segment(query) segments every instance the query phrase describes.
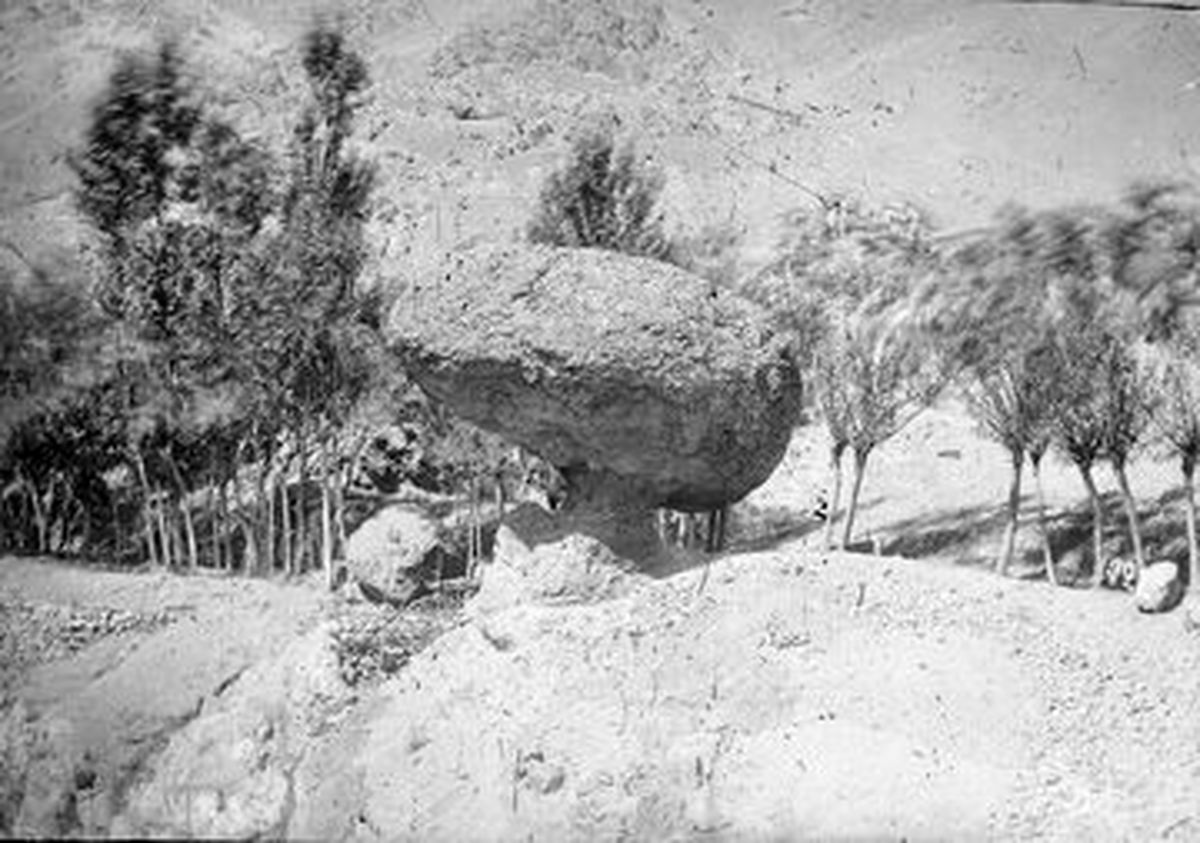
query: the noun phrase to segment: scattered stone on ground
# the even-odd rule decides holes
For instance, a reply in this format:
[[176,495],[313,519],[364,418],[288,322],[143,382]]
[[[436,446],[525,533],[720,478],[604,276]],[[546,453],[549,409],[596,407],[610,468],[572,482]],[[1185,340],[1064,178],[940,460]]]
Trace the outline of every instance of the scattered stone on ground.
[[168,609],[145,613],[139,613],[101,606],[72,606],[35,601],[26,603],[18,597],[0,596],[0,707],[8,700],[14,686],[27,671],[37,665],[69,656],[108,636],[138,631],[150,631],[171,623],[179,613]]
[[1176,607],[1182,597],[1184,591],[1179,568],[1174,562],[1157,562],[1146,566],[1138,577],[1135,589],[1135,601],[1139,611],[1149,613],[1166,612]]
[[461,598],[431,594],[400,611],[389,607],[366,604],[346,604],[334,614],[329,633],[336,658],[338,673],[344,683],[352,687],[393,676],[406,666],[412,657],[438,636],[458,623]]

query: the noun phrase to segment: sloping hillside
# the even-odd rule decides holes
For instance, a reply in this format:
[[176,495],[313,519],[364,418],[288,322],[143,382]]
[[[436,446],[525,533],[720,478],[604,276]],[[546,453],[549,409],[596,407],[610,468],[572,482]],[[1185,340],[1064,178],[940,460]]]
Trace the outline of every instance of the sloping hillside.
[[[504,238],[520,227],[544,173],[561,156],[568,135],[584,115],[606,108],[667,168],[672,218],[685,227],[730,220],[747,228],[751,250],[760,257],[775,239],[771,228],[779,212],[839,189],[922,203],[947,227],[978,223],[1009,199],[1034,204],[1109,198],[1132,179],[1145,176],[1192,177],[1200,166],[1200,17],[1188,12],[1136,5],[950,2],[946,0],[864,3],[667,0],[660,15],[655,4],[417,2],[363,2],[342,7],[370,59],[376,85],[364,134],[380,162],[385,186],[377,228],[379,249],[418,250],[470,237]],[[79,141],[88,103],[99,91],[117,50],[149,43],[155,33],[179,33],[200,78],[224,95],[224,108],[244,129],[281,143],[299,83],[293,44],[318,5],[215,0],[156,4],[97,2],[12,4],[0,14],[5,46],[0,65],[0,233],[35,254],[71,242],[68,150]]]

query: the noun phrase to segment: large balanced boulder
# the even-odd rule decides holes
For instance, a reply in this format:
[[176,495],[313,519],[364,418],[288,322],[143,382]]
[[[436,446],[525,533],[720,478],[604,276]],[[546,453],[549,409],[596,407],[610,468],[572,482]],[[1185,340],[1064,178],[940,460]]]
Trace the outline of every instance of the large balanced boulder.
[[563,471],[574,506],[584,499],[631,512],[661,505],[684,511],[712,510],[738,500],[767,479],[783,455],[800,410],[800,377],[783,337],[773,331],[766,314],[757,306],[694,275],[661,262],[604,251],[528,246],[491,246],[450,254],[435,270],[407,285],[390,316],[389,339],[412,377],[430,394],[464,417],[544,457]]

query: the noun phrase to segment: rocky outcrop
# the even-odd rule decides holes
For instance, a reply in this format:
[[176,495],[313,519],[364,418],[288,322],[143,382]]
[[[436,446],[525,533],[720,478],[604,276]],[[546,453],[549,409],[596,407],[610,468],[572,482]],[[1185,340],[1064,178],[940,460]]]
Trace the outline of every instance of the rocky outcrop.
[[409,373],[430,394],[466,418],[546,458],[565,473],[572,504],[642,511],[659,505],[685,511],[711,510],[742,498],[769,476],[783,455],[800,408],[800,378],[781,337],[773,333],[763,312],[756,306],[693,275],[660,262],[601,251],[522,246],[481,248],[451,255],[435,270],[405,288],[390,317],[390,341]]
[[208,700],[197,718],[172,736],[164,752],[153,762],[149,776],[130,793],[124,812],[114,820],[112,830],[116,836],[180,836],[210,838],[282,837],[294,806],[294,772],[312,738],[330,727],[351,702],[351,692],[340,680],[327,626],[321,624],[298,639],[276,658],[257,663],[234,681],[226,692]]

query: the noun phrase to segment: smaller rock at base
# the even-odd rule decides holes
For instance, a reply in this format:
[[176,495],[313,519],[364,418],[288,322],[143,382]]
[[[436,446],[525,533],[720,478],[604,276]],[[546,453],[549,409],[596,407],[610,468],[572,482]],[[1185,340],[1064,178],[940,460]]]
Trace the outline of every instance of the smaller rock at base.
[[1139,611],[1150,613],[1164,612],[1172,609],[1178,604],[1183,592],[1178,566],[1172,562],[1159,562],[1148,565],[1140,574],[1135,591],[1135,601]]
[[350,579],[355,582],[368,600],[404,606],[412,597],[416,584],[428,578],[440,545],[437,522],[416,506],[392,505],[381,510],[361,525],[348,539],[346,551],[346,563]]
[[483,569],[481,589],[472,602],[472,611],[489,612],[524,603],[589,603],[620,596],[633,588],[638,578],[635,564],[617,555],[596,537],[575,531],[576,524],[568,517],[554,517],[532,504],[523,504],[511,513],[497,533],[494,560]]

